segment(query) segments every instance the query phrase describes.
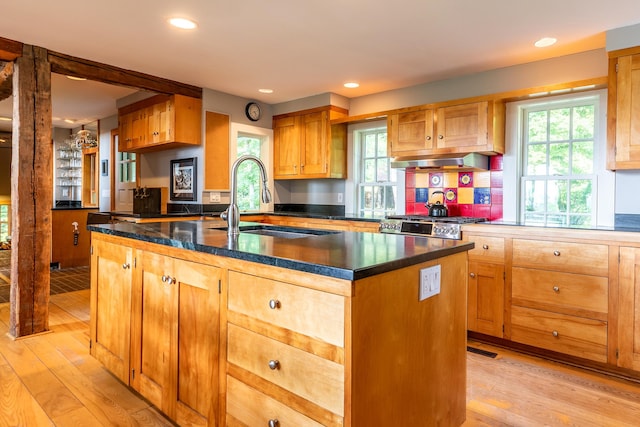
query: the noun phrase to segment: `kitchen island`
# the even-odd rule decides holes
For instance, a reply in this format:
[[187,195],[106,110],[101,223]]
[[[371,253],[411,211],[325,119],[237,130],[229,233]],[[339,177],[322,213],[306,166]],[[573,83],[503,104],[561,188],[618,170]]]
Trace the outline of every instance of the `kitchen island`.
[[[124,223],[88,226],[92,233],[91,353],[113,373],[181,425],[271,425],[278,426],[461,425],[465,419],[467,254],[474,244],[458,241],[368,233],[299,230],[242,222],[240,236],[229,238],[221,223],[213,221],[178,221],[143,224]],[[420,276],[426,273],[440,284],[439,293],[421,300]],[[421,286],[423,294],[433,291],[429,286]]]

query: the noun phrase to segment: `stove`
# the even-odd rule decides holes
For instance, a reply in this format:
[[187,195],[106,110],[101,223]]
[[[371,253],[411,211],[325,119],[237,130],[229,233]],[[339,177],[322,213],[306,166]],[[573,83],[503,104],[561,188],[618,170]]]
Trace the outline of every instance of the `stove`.
[[380,233],[386,233],[412,235],[460,240],[462,238],[461,231],[461,224],[477,223],[487,221],[487,218],[465,217],[461,216],[445,217],[433,217],[422,215],[393,215],[387,217],[381,221],[379,229]]

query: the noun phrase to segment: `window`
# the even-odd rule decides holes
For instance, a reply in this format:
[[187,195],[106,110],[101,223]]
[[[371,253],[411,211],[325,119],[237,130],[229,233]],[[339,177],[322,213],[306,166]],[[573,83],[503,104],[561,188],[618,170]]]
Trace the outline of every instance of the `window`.
[[6,204],[0,204],[0,242],[6,242],[9,235],[10,237],[11,230],[10,226],[11,214],[10,205]]
[[[603,133],[604,125],[604,101],[600,92],[568,96],[518,103],[519,140],[521,172],[519,210],[520,221],[527,225],[575,227],[588,227],[604,224],[598,220],[599,192],[611,191],[612,183],[604,169],[605,138]],[[505,197],[509,175],[505,167]]]
[[387,135],[386,128],[378,128],[357,132],[358,138],[359,156],[358,175],[359,179],[357,195],[359,214],[365,217],[383,217],[388,214],[395,214],[398,195],[398,185],[396,171],[390,169],[390,160],[387,156]]
[[[258,165],[254,162],[250,161],[246,161],[239,166],[237,184],[237,202],[240,211],[260,211],[260,198],[262,182]],[[237,158],[246,155],[254,155],[260,159],[262,139],[258,136],[241,133],[239,133],[237,140]]]

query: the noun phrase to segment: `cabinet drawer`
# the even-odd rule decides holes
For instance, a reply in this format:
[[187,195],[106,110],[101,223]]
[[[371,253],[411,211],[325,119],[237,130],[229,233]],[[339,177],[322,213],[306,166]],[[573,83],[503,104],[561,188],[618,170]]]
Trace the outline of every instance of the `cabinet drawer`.
[[546,241],[513,239],[513,266],[527,267],[600,276],[608,276],[608,246],[604,245]]
[[469,260],[496,263],[504,263],[505,254],[504,249],[504,238],[496,237],[480,236],[471,234],[463,233],[463,240],[476,243],[474,249],[469,251],[468,254]]
[[562,311],[563,309],[592,311],[606,314],[608,310],[608,281],[607,277],[592,276],[570,273],[564,273],[533,269],[529,269],[514,267],[512,271],[512,293],[513,303],[517,305],[523,305],[524,300],[556,307],[555,311]]
[[228,309],[267,322],[340,347],[344,347],[344,333],[345,297],[273,280],[266,279],[242,273],[230,271],[229,275],[228,298]]
[[607,323],[602,321],[526,308],[516,306],[512,306],[512,323],[511,340],[517,342],[583,358],[606,363],[607,339]]
[[[290,408],[284,404],[264,394],[245,384],[231,376],[227,376],[227,398],[226,402],[227,418],[231,417],[246,426],[268,426],[270,420],[278,420],[278,425],[287,426],[299,426],[320,427],[323,425],[318,423],[304,415]],[[226,424],[231,424],[228,419]]]
[[228,328],[228,362],[253,373],[322,407],[342,417],[344,416],[344,366],[303,351],[229,323]]

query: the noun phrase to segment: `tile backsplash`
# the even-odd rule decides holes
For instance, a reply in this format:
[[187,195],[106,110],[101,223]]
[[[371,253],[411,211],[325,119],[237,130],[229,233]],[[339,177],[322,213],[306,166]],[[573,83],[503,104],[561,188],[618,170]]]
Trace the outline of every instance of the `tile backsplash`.
[[[503,188],[502,155],[490,157],[490,171],[447,171],[429,172],[414,168],[406,170],[406,191],[405,210],[407,214],[428,214],[427,202],[433,203],[437,201],[445,203],[449,211],[449,216],[463,216],[482,217],[492,220],[503,219]],[[439,191],[445,194],[434,193]]]

